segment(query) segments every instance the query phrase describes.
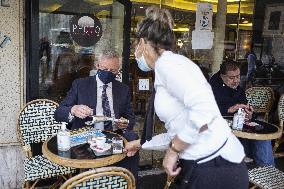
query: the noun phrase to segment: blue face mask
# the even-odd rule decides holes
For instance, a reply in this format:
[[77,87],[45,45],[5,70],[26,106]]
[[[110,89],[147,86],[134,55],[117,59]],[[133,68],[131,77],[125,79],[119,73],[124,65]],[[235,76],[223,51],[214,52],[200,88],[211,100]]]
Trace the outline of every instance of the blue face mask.
[[117,75],[109,71],[98,69],[97,73],[100,80],[105,84],[107,84],[115,80],[116,76]]
[[138,49],[139,45],[138,46],[136,49],[135,54],[135,58],[137,62],[138,66],[142,71],[147,72],[152,70],[148,65],[146,62],[146,61],[143,54],[142,55],[140,58],[137,58],[137,49]]
[[143,55],[139,58],[136,58],[136,59],[138,66],[142,71],[147,72],[152,70],[148,65],[146,62],[146,61]]

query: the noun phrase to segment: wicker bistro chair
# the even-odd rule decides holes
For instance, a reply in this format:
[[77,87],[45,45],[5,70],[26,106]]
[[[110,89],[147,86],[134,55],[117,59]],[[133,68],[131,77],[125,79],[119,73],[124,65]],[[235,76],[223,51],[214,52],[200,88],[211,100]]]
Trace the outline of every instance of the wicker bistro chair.
[[284,173],[281,171],[272,166],[266,166],[262,167],[259,167],[252,169],[248,171],[249,177],[250,182],[254,184],[254,185],[251,189],[256,187],[264,189],[283,189],[284,187]]
[[[55,121],[54,116],[55,109],[57,108],[58,104],[50,100],[44,99],[40,99],[29,102],[25,106],[20,112],[18,119],[18,132],[19,140],[21,141],[23,148],[26,153],[27,157],[24,161],[24,167],[25,179],[24,188],[34,188],[37,183],[40,179],[43,179],[60,176],[67,175],[76,171],[74,168],[66,167],[53,163],[42,155],[32,156],[31,143],[39,143],[43,142],[48,138],[57,133],[60,127],[60,123]],[[33,181],[33,183],[30,187],[30,185]]]
[[[279,98],[278,107],[278,113],[280,129],[282,130],[282,134],[283,132],[284,118],[284,94],[281,94],[283,95]],[[283,151],[282,153],[276,153],[276,151],[280,144],[284,142],[283,133],[282,135],[279,139],[276,139],[275,144],[273,150],[275,154],[275,156],[280,157],[280,156],[283,157],[284,155]]]
[[135,180],[133,175],[127,169],[119,167],[103,167],[81,173],[71,178],[64,183],[60,188],[61,189],[99,189],[103,188],[120,189],[134,189],[136,188],[135,184]]
[[254,108],[254,112],[259,113],[264,113],[264,120],[267,121],[268,121],[268,119],[269,113],[272,107],[272,104],[274,99],[274,95],[273,90],[269,87],[251,87],[253,88],[249,88],[245,91],[248,102]]

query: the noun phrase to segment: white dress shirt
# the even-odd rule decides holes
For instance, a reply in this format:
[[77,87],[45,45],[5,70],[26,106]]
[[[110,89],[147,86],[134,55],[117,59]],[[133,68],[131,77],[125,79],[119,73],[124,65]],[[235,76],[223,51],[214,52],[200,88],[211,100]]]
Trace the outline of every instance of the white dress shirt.
[[[211,88],[198,66],[186,57],[174,53],[170,51],[166,51],[157,59],[155,66],[155,81],[154,85],[156,90],[155,103],[155,110],[160,120],[164,122],[169,138],[172,139],[176,135],[183,141],[191,145],[179,155],[181,159],[193,160],[201,158],[211,154],[219,148],[226,140],[228,138],[226,145],[215,155],[204,160],[202,162],[208,161],[219,155],[231,162],[240,163],[245,156],[243,147],[236,137],[232,133],[226,122],[221,115],[217,105]],[[208,125],[208,130],[199,133],[199,129],[206,124]]]
[[[99,79],[98,75],[96,75],[97,87],[97,100],[96,111],[96,115],[103,115],[102,100],[103,85],[106,85]],[[106,88],[106,92],[108,99],[111,113],[111,117],[115,117],[113,107],[113,101],[112,86],[112,82],[111,82],[107,84],[109,86]],[[99,123],[94,126],[98,129],[103,129],[103,122]],[[113,128],[114,130],[116,129],[114,128]]]

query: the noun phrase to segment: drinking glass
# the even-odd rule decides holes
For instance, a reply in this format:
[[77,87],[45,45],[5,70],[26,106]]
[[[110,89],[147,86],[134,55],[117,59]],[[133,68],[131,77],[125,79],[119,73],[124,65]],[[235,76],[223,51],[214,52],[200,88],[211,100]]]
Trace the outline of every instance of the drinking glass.
[[118,137],[113,137],[112,140],[113,153],[115,154],[118,153],[122,153],[123,147],[123,142],[122,138]]

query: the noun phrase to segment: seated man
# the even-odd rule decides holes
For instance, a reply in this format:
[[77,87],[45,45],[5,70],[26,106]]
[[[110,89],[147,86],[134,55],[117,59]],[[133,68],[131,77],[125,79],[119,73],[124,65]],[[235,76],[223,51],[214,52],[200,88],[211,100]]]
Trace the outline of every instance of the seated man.
[[[129,120],[129,124],[118,124],[114,125],[108,124],[104,124],[103,129],[114,131],[120,131],[120,132],[126,140],[130,141],[138,139],[138,135],[132,131],[135,121],[135,116],[130,104],[130,92],[128,86],[114,79],[119,71],[120,66],[119,63],[119,57],[118,53],[112,50],[106,50],[102,52],[96,65],[97,71],[97,75],[74,80],[72,86],[67,95],[60,104],[55,113],[55,120],[62,122],[68,122],[72,129],[77,129],[83,127],[88,119],[89,121],[91,115],[103,115],[109,117],[124,118]],[[117,163],[116,165],[126,168],[132,172],[137,180],[138,174],[139,155],[138,154],[133,157],[127,157],[123,160]]]
[[[220,67],[220,71],[215,74],[211,77],[210,82],[216,101],[222,115],[225,116],[233,116],[235,112],[237,112],[239,108],[243,108],[245,110],[248,119],[251,119],[253,111],[252,107],[247,105],[247,101],[245,91],[239,86],[240,82],[240,70],[237,63],[233,61],[228,61],[223,63]],[[272,149],[271,141],[260,141],[256,140],[240,139],[240,140],[244,146],[247,157],[252,157],[257,165],[261,166],[266,165],[274,165],[274,159]]]

